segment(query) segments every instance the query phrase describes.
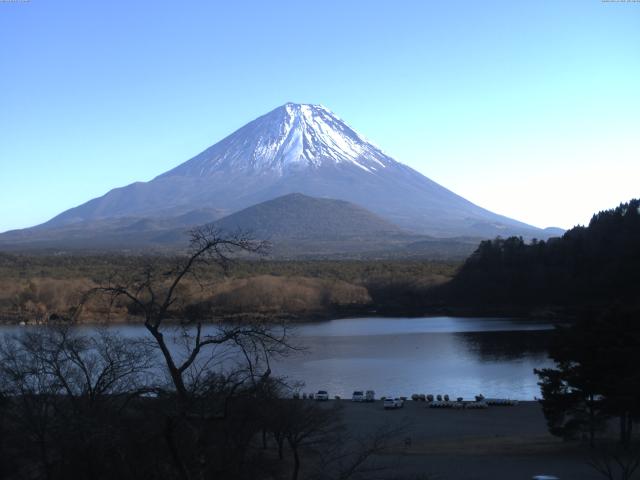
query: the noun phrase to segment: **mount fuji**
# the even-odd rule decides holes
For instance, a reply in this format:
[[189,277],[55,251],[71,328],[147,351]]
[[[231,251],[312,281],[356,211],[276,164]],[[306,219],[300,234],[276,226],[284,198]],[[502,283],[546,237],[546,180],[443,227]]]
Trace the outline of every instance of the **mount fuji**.
[[254,120],[196,156],[148,182],[138,182],[116,189],[60,214],[44,224],[26,230],[4,234],[0,238],[27,239],[37,233],[56,232],[56,238],[64,238],[64,231],[80,232],[86,228],[122,228],[149,222],[169,226],[172,219],[179,218],[182,223],[176,226],[184,227],[185,218],[212,221],[257,204],[294,192],[313,197],[347,201],[365,209],[408,232],[435,237],[488,237],[514,235],[542,238],[550,236],[549,232],[483,209],[392,158],[368,141],[324,106],[288,103]]

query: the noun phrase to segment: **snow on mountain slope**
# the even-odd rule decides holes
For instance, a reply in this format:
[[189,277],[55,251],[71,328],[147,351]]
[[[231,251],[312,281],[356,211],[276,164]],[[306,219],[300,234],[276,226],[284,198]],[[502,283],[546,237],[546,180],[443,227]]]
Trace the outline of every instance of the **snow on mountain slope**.
[[550,236],[542,230],[481,208],[385,154],[323,106],[288,103],[254,120],[191,159],[148,182],[139,182],[113,190],[104,195],[63,213],[37,228],[48,228],[119,217],[173,217],[196,209],[209,208],[228,214],[271,199],[296,192],[315,197],[345,200],[365,208],[408,231],[440,237],[468,236],[477,237],[516,235],[543,238]]
[[307,168],[318,168],[329,163],[336,164],[351,164],[369,173],[397,163],[368,142],[325,107],[318,105],[302,105],[289,103],[259,118],[243,127],[191,160],[160,176],[209,176],[222,170],[240,172],[271,172],[283,177],[287,172]]

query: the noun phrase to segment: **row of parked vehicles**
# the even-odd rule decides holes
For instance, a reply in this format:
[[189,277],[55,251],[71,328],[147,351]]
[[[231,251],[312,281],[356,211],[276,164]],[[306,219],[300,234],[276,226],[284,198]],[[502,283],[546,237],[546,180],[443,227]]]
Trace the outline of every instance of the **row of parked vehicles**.
[[[485,409],[492,405],[505,406],[511,406],[519,404],[517,400],[493,398],[486,398],[481,395],[477,395],[474,401],[463,401],[463,397],[459,397],[454,401],[450,400],[448,395],[438,395],[434,397],[433,395],[415,394],[410,398],[414,401],[420,401],[427,402],[429,407],[434,408],[465,408],[469,409],[480,408]],[[371,402],[375,401],[375,392],[372,390],[354,391],[351,400],[354,402]],[[382,398],[384,409],[395,409],[404,407],[405,397],[396,397],[391,396]],[[329,395],[327,391],[323,390],[319,390],[316,394],[309,394],[309,398],[314,398],[320,401],[325,401],[329,400]]]
[[[351,400],[354,402],[374,402],[376,399],[374,390],[367,390],[365,391],[354,391]],[[404,399],[399,397],[383,397],[383,407],[386,409],[393,409],[402,408],[404,405]],[[318,401],[329,401],[329,395],[327,391],[323,390],[319,390],[312,398]]]
[[365,391],[354,391],[352,397],[352,401],[355,402],[371,402],[375,401],[375,391],[371,390],[367,390]]
[[[371,390],[364,391],[354,391],[352,397],[352,402],[371,402],[375,401],[375,391]],[[325,401],[329,400],[329,395],[327,391],[323,390],[319,390],[315,395],[310,394],[310,398],[320,401]]]

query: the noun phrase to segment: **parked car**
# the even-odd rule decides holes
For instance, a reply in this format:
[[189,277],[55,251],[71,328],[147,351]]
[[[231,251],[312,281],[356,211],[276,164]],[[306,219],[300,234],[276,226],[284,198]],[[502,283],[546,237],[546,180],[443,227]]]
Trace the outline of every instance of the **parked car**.
[[367,390],[365,393],[365,397],[364,401],[368,402],[372,402],[375,401],[375,391],[371,390]]
[[365,396],[363,392],[364,391],[354,391],[352,397],[352,401],[355,402],[362,402],[365,400]]
[[395,409],[402,408],[404,403],[402,399],[398,397],[386,397],[383,402],[383,407],[386,409]]
[[315,395],[314,398],[319,401],[327,401],[329,400],[329,396],[328,392],[323,390],[319,390]]

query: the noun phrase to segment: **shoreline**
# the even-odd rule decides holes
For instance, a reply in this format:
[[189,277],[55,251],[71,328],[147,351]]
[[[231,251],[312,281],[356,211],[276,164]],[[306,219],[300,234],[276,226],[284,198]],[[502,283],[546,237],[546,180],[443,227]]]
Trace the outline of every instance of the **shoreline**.
[[361,404],[342,400],[343,417],[348,433],[356,437],[366,435],[386,426],[398,429],[383,452],[375,458],[377,464],[393,470],[395,474],[413,478],[419,475],[450,480],[512,480],[516,478],[531,478],[535,475],[547,474],[566,479],[595,480],[602,477],[587,465],[590,452],[587,446],[579,442],[566,442],[549,434],[540,403],[533,401],[524,401],[515,406],[496,406],[485,409],[448,409],[428,408],[420,402],[407,401],[402,409],[384,411],[380,402]]
[[[366,318],[424,318],[447,317],[474,318],[509,318],[521,321],[571,322],[575,317],[575,313],[549,309],[532,310],[528,309],[508,309],[457,307],[438,307],[418,311],[414,310],[395,310],[377,309],[317,312],[293,313],[286,312],[281,314],[255,312],[247,313],[228,313],[220,314],[214,317],[200,320],[204,324],[239,323],[249,323],[260,321],[267,323],[311,323],[345,319]],[[115,320],[104,321],[92,319],[78,321],[65,319],[54,314],[46,321],[36,320],[32,317],[23,316],[7,313],[0,313],[0,325],[53,325],[66,322],[78,325],[126,325],[139,324],[143,322],[142,317],[127,317]],[[188,323],[174,318],[170,318],[163,321],[172,324]]]

